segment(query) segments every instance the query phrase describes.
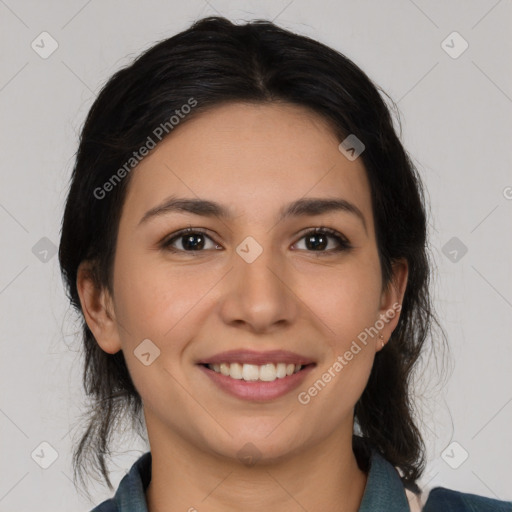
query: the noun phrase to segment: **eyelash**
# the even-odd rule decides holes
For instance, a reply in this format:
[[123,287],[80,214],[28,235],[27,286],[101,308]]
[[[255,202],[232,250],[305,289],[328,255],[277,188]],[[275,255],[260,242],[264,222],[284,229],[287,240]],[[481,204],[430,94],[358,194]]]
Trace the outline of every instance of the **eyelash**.
[[[352,249],[352,246],[349,241],[345,237],[335,230],[325,227],[318,227],[309,230],[300,237],[298,241],[308,236],[316,234],[326,234],[335,239],[338,244],[338,247],[334,249],[319,251],[306,250],[305,252],[314,253],[318,256],[326,256]],[[187,235],[196,234],[200,234],[204,235],[215,243],[203,228],[193,228],[189,227],[174,233],[165,239],[160,245],[161,249],[174,253],[187,253],[196,256],[200,253],[207,250],[188,251],[172,247],[172,243],[181,238]]]

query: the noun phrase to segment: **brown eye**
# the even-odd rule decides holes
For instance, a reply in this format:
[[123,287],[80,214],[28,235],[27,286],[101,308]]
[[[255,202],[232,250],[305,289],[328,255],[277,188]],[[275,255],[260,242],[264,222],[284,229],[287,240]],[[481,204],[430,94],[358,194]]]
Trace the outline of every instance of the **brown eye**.
[[345,237],[336,231],[329,228],[316,228],[309,231],[300,239],[305,241],[305,246],[303,250],[310,252],[328,253],[328,254],[345,250],[350,249],[351,245]]
[[205,232],[197,228],[187,228],[176,233],[162,243],[162,248],[174,252],[201,252],[205,250],[219,249],[221,247],[213,241]]

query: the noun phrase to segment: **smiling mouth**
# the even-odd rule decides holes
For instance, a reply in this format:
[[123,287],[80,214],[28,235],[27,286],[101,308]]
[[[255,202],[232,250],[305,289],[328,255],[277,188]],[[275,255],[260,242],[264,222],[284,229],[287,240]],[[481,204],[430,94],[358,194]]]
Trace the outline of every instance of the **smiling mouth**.
[[314,366],[314,363],[305,365],[288,363],[269,363],[261,365],[234,363],[221,363],[219,364],[200,364],[203,366],[217,373],[236,380],[242,380],[248,382],[272,382],[278,379],[283,379],[301,371],[310,366]]

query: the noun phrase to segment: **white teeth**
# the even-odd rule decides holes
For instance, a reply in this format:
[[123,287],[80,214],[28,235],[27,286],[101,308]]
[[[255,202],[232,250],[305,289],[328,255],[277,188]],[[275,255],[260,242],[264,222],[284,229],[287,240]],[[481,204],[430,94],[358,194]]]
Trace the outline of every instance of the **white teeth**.
[[284,378],[286,375],[286,364],[282,363],[278,363],[277,366],[276,370],[277,378]]
[[289,376],[293,374],[295,370],[295,365],[291,364],[288,364],[286,367],[286,372],[287,376]]
[[242,370],[242,376],[243,380],[248,381],[255,381],[259,379],[259,369],[257,365],[245,364],[244,363]]
[[270,382],[275,380],[278,376],[277,370],[275,365],[270,363],[268,364],[262,365],[259,369],[259,379],[263,381],[267,381]]
[[238,380],[251,381],[260,381],[269,382],[289,376],[299,371],[304,366],[300,365],[280,363],[277,364],[269,363],[262,365],[231,363],[222,363],[220,364],[209,364],[208,367],[218,373]]
[[241,364],[237,363],[232,363],[229,367],[230,372],[229,375],[230,377],[235,379],[240,380],[244,377],[242,371],[243,369]]

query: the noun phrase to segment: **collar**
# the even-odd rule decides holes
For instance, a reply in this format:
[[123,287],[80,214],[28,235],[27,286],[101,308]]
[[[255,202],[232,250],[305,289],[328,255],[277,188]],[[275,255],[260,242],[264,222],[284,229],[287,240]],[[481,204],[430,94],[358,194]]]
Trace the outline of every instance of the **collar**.
[[[393,465],[380,455],[376,450],[372,449],[369,460],[369,468],[367,481],[361,504],[358,512],[371,512],[387,510],[392,503],[394,512],[409,512],[410,508],[404,487],[399,474]],[[123,478],[114,497],[104,502],[90,512],[148,512],[145,493],[151,479],[151,452],[146,452],[133,464],[129,472]]]
[[393,508],[393,512],[410,512],[409,502],[402,481],[398,472],[393,465],[386,460],[378,451],[372,449],[369,462],[370,466],[366,485],[361,504],[358,512],[372,512],[388,510],[392,503]]

